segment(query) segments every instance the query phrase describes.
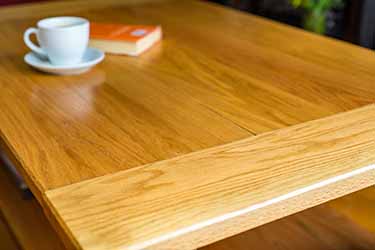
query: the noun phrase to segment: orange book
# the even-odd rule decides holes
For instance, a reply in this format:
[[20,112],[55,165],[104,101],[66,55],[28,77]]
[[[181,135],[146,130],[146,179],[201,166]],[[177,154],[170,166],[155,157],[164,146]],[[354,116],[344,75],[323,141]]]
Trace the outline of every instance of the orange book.
[[98,23],[90,23],[90,46],[96,48],[100,49],[108,53],[119,54],[124,54],[133,56],[137,56],[154,45],[158,41],[161,39],[162,35],[161,26],[131,25],[114,24]]

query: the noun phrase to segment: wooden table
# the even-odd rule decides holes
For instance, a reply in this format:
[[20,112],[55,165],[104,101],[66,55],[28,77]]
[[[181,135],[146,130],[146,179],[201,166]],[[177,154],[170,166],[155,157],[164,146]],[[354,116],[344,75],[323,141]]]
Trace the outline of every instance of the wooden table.
[[[192,1],[135,1],[127,0],[85,1],[77,0],[5,8],[0,10],[0,131],[2,147],[21,173],[67,248],[91,250],[126,249],[194,249],[375,184],[375,56],[371,51],[342,42],[319,36],[267,20],[204,2]],[[59,77],[38,73],[23,63],[23,56],[27,51],[22,40],[22,32],[41,18],[49,15],[79,15],[98,22],[161,24],[165,33],[162,43],[138,58],[108,55],[103,63],[84,75]]]

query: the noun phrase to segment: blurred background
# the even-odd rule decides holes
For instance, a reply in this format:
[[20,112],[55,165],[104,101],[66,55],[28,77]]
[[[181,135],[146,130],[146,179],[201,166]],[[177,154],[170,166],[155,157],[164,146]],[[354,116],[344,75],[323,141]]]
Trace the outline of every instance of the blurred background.
[[313,32],[347,41],[368,48],[375,49],[375,0],[209,0],[223,5],[269,18],[308,30]]
[[[218,3],[231,8],[235,8],[240,10],[269,18],[308,30],[313,32],[347,41],[368,48],[375,49],[375,0],[207,0]],[[0,6],[30,2],[42,1],[44,0],[0,0]]]

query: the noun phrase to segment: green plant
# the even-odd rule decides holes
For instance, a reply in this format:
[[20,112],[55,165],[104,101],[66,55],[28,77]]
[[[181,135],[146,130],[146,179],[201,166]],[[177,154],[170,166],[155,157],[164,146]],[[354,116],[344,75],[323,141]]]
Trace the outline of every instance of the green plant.
[[344,4],[344,0],[290,0],[292,5],[296,8],[301,8],[306,11],[306,15],[304,19],[304,23],[303,25],[305,29],[312,31],[317,33],[324,34],[326,30],[326,19],[328,11],[334,8],[342,7]]

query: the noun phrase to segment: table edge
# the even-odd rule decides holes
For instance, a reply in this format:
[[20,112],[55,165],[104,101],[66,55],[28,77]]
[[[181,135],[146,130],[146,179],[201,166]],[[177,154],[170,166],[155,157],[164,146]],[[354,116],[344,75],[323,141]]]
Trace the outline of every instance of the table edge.
[[[370,186],[375,185],[375,161],[371,158],[369,165],[361,166],[352,171],[320,181],[311,185],[274,198],[263,203],[253,204],[249,207],[242,209],[216,217],[211,220],[204,221],[149,240],[141,243],[125,247],[120,249],[139,250],[144,249],[167,250],[174,250],[178,245],[180,249],[192,250],[204,246],[264,224],[320,204],[343,196]],[[47,190],[45,194],[49,207],[57,219],[60,225],[68,236],[73,241],[75,246],[80,249],[92,249],[90,248],[85,248],[78,242],[55,204],[54,197],[63,193],[65,189],[71,191],[76,187],[81,187],[129,172],[155,165],[161,165],[189,157],[199,157],[200,154],[204,154],[212,150],[221,149],[233,144],[251,139],[247,138],[238,141],[191,153],[174,158],[165,160],[112,174],[98,177],[55,189]],[[331,121],[337,117],[344,117],[348,121],[352,121],[352,117],[358,115],[363,118],[366,115],[375,117],[375,105],[371,104],[360,108],[323,118],[268,132],[251,137],[255,141],[257,137],[266,135],[271,138],[274,133],[276,135],[287,130],[298,129],[302,126],[313,123],[317,124],[321,122]],[[370,137],[374,140],[373,146],[375,150],[375,126],[371,127]],[[254,223],[254,217],[264,218]],[[309,199],[301,199],[302,194]],[[272,208],[268,209],[272,203]]]

